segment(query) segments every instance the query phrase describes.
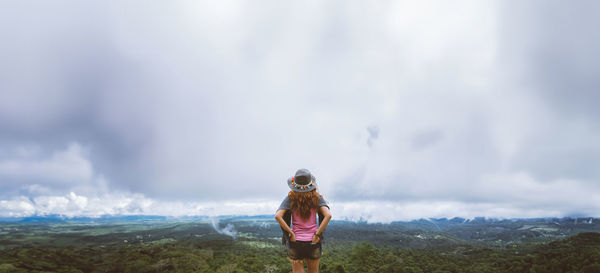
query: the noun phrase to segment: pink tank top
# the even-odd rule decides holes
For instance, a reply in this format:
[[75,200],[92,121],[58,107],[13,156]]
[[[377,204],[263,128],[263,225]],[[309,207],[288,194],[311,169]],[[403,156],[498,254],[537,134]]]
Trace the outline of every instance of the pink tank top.
[[312,241],[313,236],[317,229],[316,212],[316,208],[312,208],[310,216],[307,220],[302,219],[298,210],[292,210],[292,230],[296,236],[296,241]]

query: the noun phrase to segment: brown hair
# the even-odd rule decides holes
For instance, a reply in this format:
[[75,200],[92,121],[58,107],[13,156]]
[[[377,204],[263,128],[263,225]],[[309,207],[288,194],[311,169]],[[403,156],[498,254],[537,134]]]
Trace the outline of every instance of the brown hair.
[[310,217],[311,209],[313,208],[317,208],[320,200],[323,197],[315,190],[308,192],[301,192],[289,191],[288,196],[291,202],[290,205],[291,209],[298,210],[302,219],[307,219]]

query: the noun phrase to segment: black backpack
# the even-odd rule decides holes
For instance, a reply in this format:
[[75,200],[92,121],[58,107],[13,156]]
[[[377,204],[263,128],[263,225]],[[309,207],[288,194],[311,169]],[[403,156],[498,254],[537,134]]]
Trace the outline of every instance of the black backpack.
[[[286,224],[290,227],[291,227],[291,219],[292,213],[291,215],[291,210],[287,210],[282,217]],[[281,227],[282,233],[282,245],[286,245],[289,239],[290,234]],[[323,214],[318,210],[317,209],[318,222],[318,226],[320,226],[324,218]],[[320,237],[320,242],[324,242],[324,232],[323,232]]]

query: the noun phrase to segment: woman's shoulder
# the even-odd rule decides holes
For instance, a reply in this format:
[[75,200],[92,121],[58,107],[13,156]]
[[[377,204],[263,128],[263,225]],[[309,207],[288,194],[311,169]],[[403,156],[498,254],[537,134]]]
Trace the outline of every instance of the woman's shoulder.
[[325,206],[329,208],[327,200],[321,195],[320,194],[318,206],[319,207]]
[[290,209],[290,200],[288,196],[286,196],[283,200],[278,209],[279,210],[285,209],[286,210]]

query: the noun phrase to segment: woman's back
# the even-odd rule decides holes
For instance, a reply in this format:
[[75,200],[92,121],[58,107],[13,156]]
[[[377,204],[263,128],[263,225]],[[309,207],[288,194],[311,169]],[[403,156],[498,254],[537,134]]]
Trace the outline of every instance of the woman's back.
[[[318,203],[316,207],[310,208],[310,214],[307,219],[303,219],[299,209],[292,207],[292,202],[288,195],[284,199],[277,210],[286,210],[290,212],[291,216],[291,221],[287,218],[288,223],[296,236],[301,235],[301,238],[296,238],[297,240],[306,241],[303,238],[309,237],[308,241],[312,240],[312,237],[317,230],[319,225],[317,222],[317,215],[319,215],[318,223],[322,221],[322,215],[318,212],[319,208],[323,206],[329,208],[329,207],[326,201],[323,197],[319,195]],[[284,239],[283,244],[287,239],[287,234],[284,234]],[[301,232],[301,234],[296,234],[297,230]]]
[[307,219],[303,219],[300,214],[299,210],[292,210],[292,230],[296,236],[296,240],[303,241],[311,241],[314,235],[317,230],[317,222],[316,218],[317,212],[316,208],[312,208],[310,214],[310,215]]

